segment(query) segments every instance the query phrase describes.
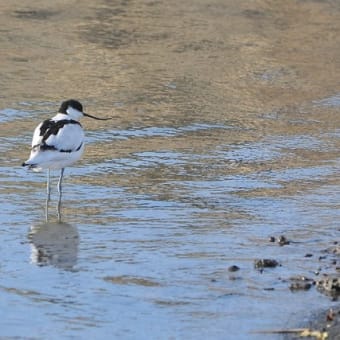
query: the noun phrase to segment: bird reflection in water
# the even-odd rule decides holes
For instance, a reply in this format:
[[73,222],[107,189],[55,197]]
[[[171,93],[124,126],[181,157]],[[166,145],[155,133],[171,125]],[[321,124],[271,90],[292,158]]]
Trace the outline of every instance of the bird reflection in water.
[[73,270],[77,262],[79,243],[79,234],[77,228],[67,223],[57,223],[47,222],[34,225],[31,226],[28,236],[29,242],[31,245],[31,262],[40,266],[46,266],[48,265],[57,267],[66,270]]

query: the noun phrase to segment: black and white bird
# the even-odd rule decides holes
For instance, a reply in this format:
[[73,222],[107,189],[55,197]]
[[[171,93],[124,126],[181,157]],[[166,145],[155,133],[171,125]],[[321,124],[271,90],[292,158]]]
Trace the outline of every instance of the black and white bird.
[[21,165],[38,172],[47,168],[47,192],[46,209],[50,198],[50,169],[61,169],[58,185],[59,198],[57,207],[60,218],[60,209],[62,190],[62,180],[65,168],[71,165],[80,159],[84,150],[84,132],[79,120],[84,116],[99,120],[107,120],[112,118],[99,118],[83,112],[83,106],[79,101],[72,99],[62,102],[57,114],[52,118],[41,122],[36,128],[33,135],[32,143],[32,147],[29,159]]

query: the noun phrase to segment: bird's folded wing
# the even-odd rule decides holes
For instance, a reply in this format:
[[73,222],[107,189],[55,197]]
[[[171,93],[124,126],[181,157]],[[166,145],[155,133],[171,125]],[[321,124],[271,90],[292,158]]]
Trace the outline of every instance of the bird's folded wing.
[[42,123],[35,129],[32,141],[32,148],[39,147],[46,150],[57,150],[70,152],[75,151],[80,148],[84,140],[84,133],[82,128],[79,122],[72,120],[61,120],[57,121],[49,120]]

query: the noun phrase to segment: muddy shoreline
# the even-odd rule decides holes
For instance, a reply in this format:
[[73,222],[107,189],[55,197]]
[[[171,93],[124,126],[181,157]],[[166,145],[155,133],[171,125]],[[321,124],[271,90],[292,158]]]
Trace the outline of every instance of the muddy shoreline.
[[[337,303],[337,306],[333,306],[328,309],[323,311],[316,315],[312,316],[310,322],[303,326],[313,330],[319,331],[324,334],[327,334],[327,339],[337,340],[340,339],[340,303]],[[294,339],[294,337],[291,337],[287,339]]]
[[[308,317],[309,321],[301,324],[302,328],[310,331],[312,336],[317,339],[329,339],[336,340],[340,339],[340,304],[339,300],[340,292],[340,247],[337,241],[331,243],[330,247],[321,251],[323,255],[319,256],[317,264],[319,264],[320,269],[317,273],[316,277],[313,282],[313,286],[322,294],[326,294],[330,300],[328,308],[321,311]],[[299,336],[293,335],[288,336],[286,339],[296,339],[301,338],[303,333],[300,333]]]
[[[329,307],[321,310],[312,314],[307,310],[305,314],[301,315],[300,320],[304,319],[309,321],[299,322],[297,319],[297,324],[288,325],[285,329],[269,331],[263,333],[283,334],[283,338],[287,340],[293,340],[307,337],[318,339],[340,339],[340,304],[339,300],[340,292],[340,243],[332,240],[327,248],[316,250],[315,253],[309,253],[304,256],[307,258],[315,258],[315,267],[314,276],[307,277],[304,275],[293,276],[289,280],[285,280],[292,292],[307,291],[311,289],[315,289],[321,294],[326,295],[329,299]],[[266,268],[273,268],[279,265],[279,260],[269,259],[264,259],[260,260],[256,260],[254,265],[256,269],[263,270]],[[275,242],[280,246],[288,245],[295,242],[290,240],[285,236],[276,237],[271,236],[268,242]],[[275,266],[271,265],[275,262]]]

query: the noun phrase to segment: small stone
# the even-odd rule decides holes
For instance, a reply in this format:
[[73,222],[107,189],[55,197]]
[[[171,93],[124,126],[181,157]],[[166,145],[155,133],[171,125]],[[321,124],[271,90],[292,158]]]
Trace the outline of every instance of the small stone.
[[241,269],[236,265],[233,265],[229,267],[228,270],[230,272],[235,272]]
[[309,290],[312,286],[312,284],[308,282],[294,282],[290,285],[289,289],[293,291],[302,290]]
[[332,308],[327,312],[326,319],[328,321],[333,321],[335,316],[335,314]]
[[279,265],[278,261],[277,261],[273,259],[259,259],[254,261],[254,265],[256,269],[270,268],[274,268]]
[[279,237],[278,240],[279,245],[282,246],[290,244],[290,240],[289,242],[286,237],[282,235],[282,236]]
[[313,281],[309,278],[305,276],[301,275],[302,276],[295,276],[290,278],[290,281],[293,281],[289,287],[291,291],[304,290],[308,290],[312,287]]
[[338,298],[340,295],[340,278],[338,277],[334,277],[330,276],[324,278],[317,281],[316,282],[316,286],[321,292],[331,296],[334,298]]
[[276,241],[275,237],[271,236],[269,238],[269,242],[275,242]]
[[304,256],[308,258],[313,256],[313,254],[309,253],[308,253]]

